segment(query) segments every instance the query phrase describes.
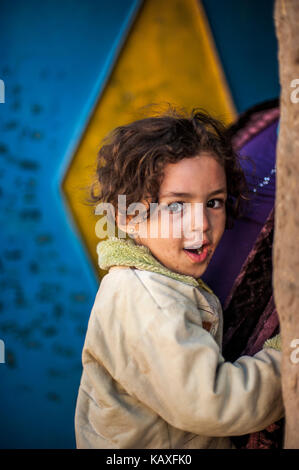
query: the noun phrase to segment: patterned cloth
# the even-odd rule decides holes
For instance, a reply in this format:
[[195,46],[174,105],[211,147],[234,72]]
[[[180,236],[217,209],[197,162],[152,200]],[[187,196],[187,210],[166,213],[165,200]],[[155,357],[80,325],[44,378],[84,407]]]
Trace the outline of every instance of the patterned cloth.
[[[272,206],[270,213],[259,234],[253,246],[244,262],[238,275],[235,279],[229,295],[224,303],[224,329],[223,354],[226,360],[234,361],[241,355],[253,355],[262,348],[265,341],[279,332],[279,321],[273,297],[272,267],[272,259],[274,224],[274,210],[273,203],[275,196],[275,180],[273,185],[265,188],[260,192],[261,196],[256,213],[262,220],[263,214],[268,208]],[[242,152],[250,151],[250,141],[255,138],[255,146],[260,135],[273,135],[271,126],[277,128],[279,112],[278,105],[270,104],[263,109],[248,111],[245,117],[241,117],[232,132],[236,149],[242,147]],[[259,449],[283,448],[284,418],[268,427],[263,431],[233,438],[234,443],[237,448]],[[267,146],[267,151],[260,154],[261,160],[266,159],[268,154],[268,167],[275,165],[275,154],[272,149],[273,141],[267,139],[260,143]],[[256,166],[263,167],[266,163],[258,160]]]
[[[233,361],[241,355],[247,355],[252,356],[262,348],[265,341],[279,332],[279,322],[272,291],[272,251],[274,224],[274,210],[272,210],[254,246],[242,268],[240,273],[235,282],[231,294],[227,300],[224,315],[225,319],[223,353],[224,357],[228,360]],[[266,428],[265,430],[247,435],[233,438],[234,444],[239,448],[265,448],[283,448],[283,438],[284,420],[282,419]]]

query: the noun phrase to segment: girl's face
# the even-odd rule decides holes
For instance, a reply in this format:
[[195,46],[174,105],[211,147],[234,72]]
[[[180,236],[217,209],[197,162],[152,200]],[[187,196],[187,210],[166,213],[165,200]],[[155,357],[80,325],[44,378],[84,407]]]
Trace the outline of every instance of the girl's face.
[[[225,203],[227,196],[226,178],[224,169],[212,153],[202,153],[198,156],[184,159],[174,164],[170,163],[165,166],[164,175],[159,194],[159,207],[163,208],[155,212],[145,221],[137,225],[138,236],[134,238],[136,243],[147,246],[155,257],[165,266],[173,271],[198,278],[204,273],[223,234],[225,227],[226,216]],[[201,247],[200,251],[195,249]]]

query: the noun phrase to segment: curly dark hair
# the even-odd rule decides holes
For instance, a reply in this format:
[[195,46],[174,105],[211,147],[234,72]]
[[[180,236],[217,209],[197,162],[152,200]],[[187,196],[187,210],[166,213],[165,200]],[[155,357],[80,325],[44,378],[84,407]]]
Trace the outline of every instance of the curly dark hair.
[[165,165],[169,163],[175,163],[185,158],[191,158],[198,155],[202,152],[211,152],[224,167],[226,176],[228,197],[226,203],[226,228],[232,228],[234,220],[241,215],[242,201],[249,200],[248,196],[249,192],[244,173],[240,165],[239,158],[233,148],[225,126],[220,121],[201,111],[195,109],[189,116],[174,112],[138,120],[127,125],[118,127],[107,136],[98,154],[95,179],[90,188],[89,203],[110,202],[118,211],[118,195],[126,195],[126,203],[127,207],[132,203],[144,201],[158,202],[159,189],[164,176]]

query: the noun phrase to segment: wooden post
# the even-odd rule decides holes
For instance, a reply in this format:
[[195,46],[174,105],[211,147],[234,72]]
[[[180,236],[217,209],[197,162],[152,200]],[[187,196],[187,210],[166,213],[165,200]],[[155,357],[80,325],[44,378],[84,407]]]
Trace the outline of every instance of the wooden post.
[[299,448],[299,4],[298,0],[276,0],[275,7],[275,20],[276,30],[279,46],[279,69],[281,89],[281,111],[280,128],[277,152],[277,167],[275,217],[274,253],[274,297],[280,319],[283,357],[282,364],[282,377],[283,395],[286,415],[285,448]]

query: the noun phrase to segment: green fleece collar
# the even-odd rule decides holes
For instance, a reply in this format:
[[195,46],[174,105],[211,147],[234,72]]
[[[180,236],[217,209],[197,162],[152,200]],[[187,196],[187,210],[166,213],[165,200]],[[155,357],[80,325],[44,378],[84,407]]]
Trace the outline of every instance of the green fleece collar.
[[170,270],[161,264],[151,253],[148,247],[141,245],[136,245],[132,239],[121,239],[116,237],[112,237],[104,241],[99,242],[97,246],[98,262],[100,268],[106,270],[113,266],[128,266],[135,267],[138,269],[156,272],[197,287],[201,287],[213,295],[213,291],[200,279],[195,279],[194,277],[180,274]]
[[263,348],[271,348],[275,349],[279,351],[281,351],[281,337],[280,333],[275,336],[265,341]]

